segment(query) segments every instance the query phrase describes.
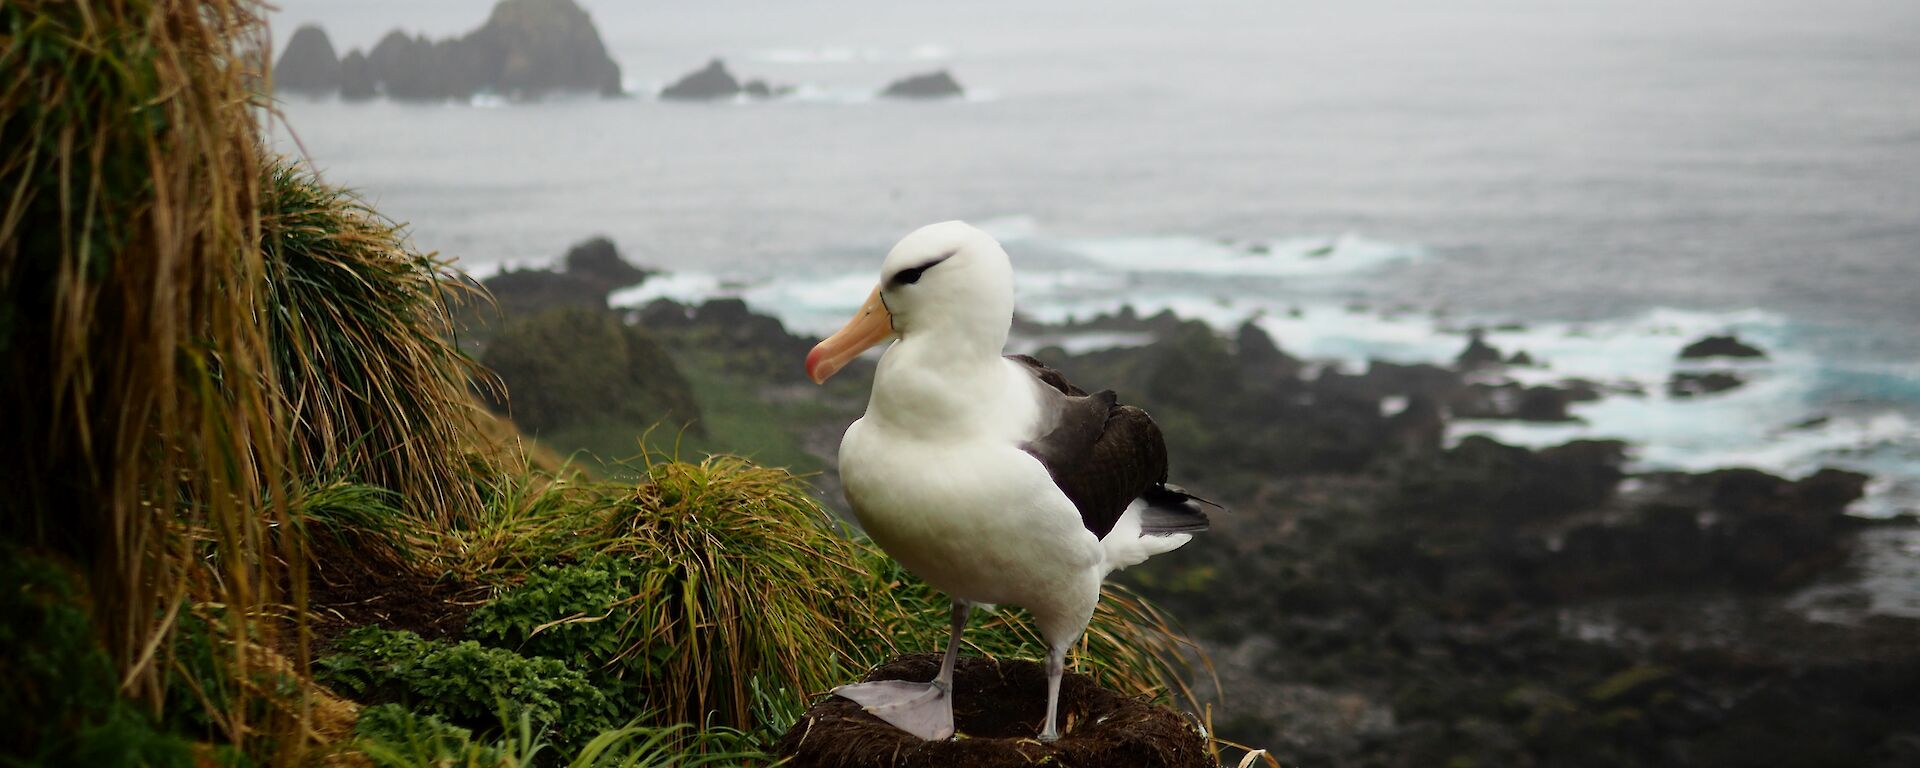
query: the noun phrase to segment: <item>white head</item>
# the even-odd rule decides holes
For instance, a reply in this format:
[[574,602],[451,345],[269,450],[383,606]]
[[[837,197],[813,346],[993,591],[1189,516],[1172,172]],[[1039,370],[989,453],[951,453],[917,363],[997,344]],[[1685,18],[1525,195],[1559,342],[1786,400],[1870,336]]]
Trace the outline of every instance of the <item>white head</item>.
[[808,375],[817,383],[823,382],[861,352],[896,335],[903,337],[941,336],[960,353],[986,352],[996,356],[1004,345],[1013,313],[1012,263],[1002,247],[986,233],[961,221],[948,221],[919,228],[896,244],[883,262],[880,282],[851,322],[814,348],[807,359]]

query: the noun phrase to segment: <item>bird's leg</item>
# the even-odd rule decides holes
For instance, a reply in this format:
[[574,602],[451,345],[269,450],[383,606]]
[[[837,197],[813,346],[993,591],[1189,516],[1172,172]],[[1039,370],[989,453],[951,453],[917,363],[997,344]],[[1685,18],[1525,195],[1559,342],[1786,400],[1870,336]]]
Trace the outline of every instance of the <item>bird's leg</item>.
[[1055,645],[1050,647],[1046,663],[1046,670],[1048,681],[1048,693],[1045,725],[1038,738],[1043,742],[1054,742],[1061,736],[1057,728],[1057,712],[1059,695],[1064,669],[1065,645]]
[[833,693],[861,704],[864,710],[902,730],[926,740],[939,740],[951,737],[955,733],[951,700],[952,679],[963,632],[970,610],[970,602],[955,598],[952,609],[952,632],[948,648],[939,671],[933,681],[923,683],[893,680],[867,682],[837,687]]
[[950,615],[951,623],[950,641],[938,673],[934,681],[935,685],[950,692],[955,668],[964,630],[970,614],[971,602],[953,597]]

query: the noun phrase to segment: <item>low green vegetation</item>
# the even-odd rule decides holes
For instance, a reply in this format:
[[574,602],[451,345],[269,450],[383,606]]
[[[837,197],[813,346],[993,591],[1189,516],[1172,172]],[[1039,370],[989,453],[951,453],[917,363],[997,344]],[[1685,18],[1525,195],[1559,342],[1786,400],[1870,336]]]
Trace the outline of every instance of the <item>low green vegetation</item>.
[[473,642],[428,641],[411,632],[362,627],[337,640],[333,654],[315,664],[317,679],[344,693],[375,699],[393,697],[418,712],[461,723],[485,723],[500,715],[510,722],[526,717],[543,734],[568,742],[582,741],[612,726],[612,706],[603,692],[581,672],[556,659],[526,656]]

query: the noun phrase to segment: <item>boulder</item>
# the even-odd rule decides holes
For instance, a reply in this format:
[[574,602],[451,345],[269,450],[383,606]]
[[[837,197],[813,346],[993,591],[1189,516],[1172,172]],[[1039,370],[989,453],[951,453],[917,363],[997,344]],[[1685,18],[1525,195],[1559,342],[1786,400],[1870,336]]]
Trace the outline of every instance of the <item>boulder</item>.
[[1746,383],[1744,379],[1735,373],[1723,371],[1710,371],[1708,372],[1677,372],[1669,380],[1667,389],[1670,396],[1676,398],[1688,398],[1727,391],[1741,387]]
[[1699,359],[1717,357],[1750,358],[1763,358],[1767,357],[1764,351],[1746,343],[1732,335],[1719,335],[1705,337],[1690,344],[1683,348],[1678,356],[1682,359]]
[[274,85],[276,90],[313,95],[332,95],[341,89],[341,63],[329,38],[323,29],[316,25],[309,24],[299,27],[292,36],[274,69]]
[[1476,328],[1471,331],[1469,344],[1455,359],[1456,368],[1467,370],[1500,365],[1504,362],[1504,357],[1498,349],[1486,342],[1483,331]]
[[1234,346],[1242,377],[1249,380],[1290,380],[1298,378],[1304,366],[1302,362],[1281,350],[1270,336],[1252,321],[1248,321],[1239,328],[1236,334]]
[[738,81],[726,68],[723,61],[715,58],[701,69],[686,75],[661,91],[660,98],[671,100],[707,100],[731,98],[741,93],[742,89]]
[[653,273],[648,270],[635,266],[623,258],[611,240],[605,237],[595,237],[570,247],[563,259],[565,270],[568,274],[592,280],[611,290],[641,283]]
[[[849,700],[832,695],[809,709],[779,741],[779,752],[790,768],[946,768],[950,766],[1001,767],[1048,765],[1117,768],[1200,768],[1211,766],[1205,737],[1180,713],[1099,687],[1090,677],[1069,671],[1062,680],[1059,703],[1061,739],[1045,744],[1034,738],[1045,716],[1046,678],[1042,665],[1037,662],[964,657],[956,665],[953,692],[955,726],[962,738],[925,742],[880,720]],[[893,659],[867,675],[865,680],[930,680],[939,668],[939,655],[911,654]]]
[[911,76],[897,80],[891,83],[882,91],[881,96],[891,98],[933,99],[964,96],[964,90],[948,72],[942,71]]

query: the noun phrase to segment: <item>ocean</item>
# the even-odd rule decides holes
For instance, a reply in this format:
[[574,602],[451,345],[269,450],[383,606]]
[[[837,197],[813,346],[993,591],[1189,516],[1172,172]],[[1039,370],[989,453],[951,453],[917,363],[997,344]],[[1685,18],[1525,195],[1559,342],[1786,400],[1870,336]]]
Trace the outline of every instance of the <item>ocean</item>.
[[[549,263],[575,241],[604,233],[630,258],[670,274],[615,297],[622,303],[735,294],[802,331],[830,331],[864,298],[890,243],[922,223],[966,218],[1000,238],[1017,262],[1021,312],[1039,319],[1081,318],[1129,304],[1145,313],[1165,308],[1228,328],[1252,319],[1292,353],[1358,371],[1369,359],[1444,363],[1465,346],[1468,328],[1487,327],[1489,342],[1542,363],[1513,373],[1527,382],[1581,378],[1645,392],[1575,405],[1576,423],[1458,422],[1451,429],[1533,446],[1593,436],[1632,440],[1638,469],[1751,466],[1792,475],[1832,465],[1873,473],[1872,493],[1854,511],[1877,517],[1920,508],[1920,153],[1920,4],[1907,0],[1712,0],[1682,4],[1630,0],[1303,3],[1117,2],[908,4],[845,0],[668,4],[586,1],[635,97],[426,105],[285,98],[276,146],[309,156],[328,181],[352,187],[410,229],[415,243],[477,273]],[[286,0],[272,19],[280,42],[301,22],[321,22],[339,49],[367,48],[390,28],[449,37],[481,24],[491,0]],[[797,87],[784,99],[703,104],[660,103],[649,94],[718,56],[738,75]],[[970,92],[962,101],[894,102],[873,95],[892,78],[947,68]],[[1731,331],[1769,351],[1766,362],[1704,365],[1677,361],[1678,349],[1702,336]],[[1674,372],[1735,368],[1749,383],[1723,394],[1680,399],[1664,389]]]

